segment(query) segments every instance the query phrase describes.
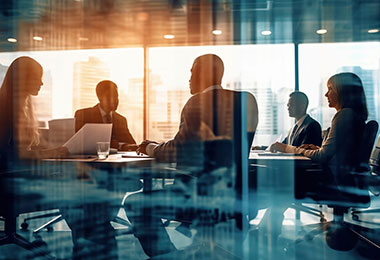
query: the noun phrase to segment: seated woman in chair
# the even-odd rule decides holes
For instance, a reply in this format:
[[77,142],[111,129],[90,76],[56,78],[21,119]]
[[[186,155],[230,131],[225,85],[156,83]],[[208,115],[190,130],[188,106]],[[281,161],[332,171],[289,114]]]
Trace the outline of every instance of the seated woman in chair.
[[330,131],[324,139],[321,147],[310,145],[303,145],[299,147],[295,147],[287,144],[277,143],[271,146],[271,151],[301,154],[326,167],[327,173],[322,177],[325,184],[330,183],[339,187],[341,185],[349,185],[352,181],[347,174],[351,170],[357,165],[358,161],[357,153],[361,139],[362,139],[363,131],[368,114],[365,95],[362,83],[360,79],[356,74],[350,73],[340,73],[331,77],[327,83],[327,91],[325,95],[328,99],[329,107],[335,108],[337,112],[334,116],[331,125]]

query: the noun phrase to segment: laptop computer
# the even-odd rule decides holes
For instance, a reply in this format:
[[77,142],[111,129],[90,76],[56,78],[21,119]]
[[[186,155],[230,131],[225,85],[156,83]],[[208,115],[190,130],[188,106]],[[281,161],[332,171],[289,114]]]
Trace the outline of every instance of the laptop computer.
[[66,142],[63,146],[67,148],[70,155],[97,155],[97,142],[110,142],[111,138],[112,128],[112,124],[107,124],[99,123],[101,124],[94,123],[86,124]]

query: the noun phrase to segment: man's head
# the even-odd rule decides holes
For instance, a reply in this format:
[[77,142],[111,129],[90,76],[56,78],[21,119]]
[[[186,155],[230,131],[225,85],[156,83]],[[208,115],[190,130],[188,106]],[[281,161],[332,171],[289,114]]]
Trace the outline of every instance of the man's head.
[[104,80],[104,81],[99,82],[96,87],[96,92],[101,108],[107,113],[111,113],[109,112],[114,111],[117,109],[119,102],[117,86],[114,82],[108,80]]
[[289,116],[298,119],[305,115],[307,110],[308,104],[308,99],[306,95],[302,92],[296,91],[297,92],[293,92],[289,95],[288,108]]
[[224,71],[224,66],[223,62],[220,57],[214,54],[206,54],[196,58],[191,69],[191,77],[189,81],[190,85],[190,90],[191,94],[196,94],[213,85],[220,85],[221,83]]

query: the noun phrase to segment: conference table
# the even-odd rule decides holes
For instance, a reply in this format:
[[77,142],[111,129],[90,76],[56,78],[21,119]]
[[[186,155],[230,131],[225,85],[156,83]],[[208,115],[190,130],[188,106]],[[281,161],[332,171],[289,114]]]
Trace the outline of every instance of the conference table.
[[[126,179],[143,180],[143,191],[151,191],[153,179],[174,179],[180,175],[187,175],[186,171],[178,170],[175,164],[158,162],[153,158],[137,155],[134,151],[108,155],[107,159],[101,160],[95,157],[87,157],[52,159],[47,159],[35,162],[33,171],[19,176],[12,181],[16,184],[18,196],[22,198],[31,198],[27,201],[17,201],[17,203],[26,203],[27,212],[60,208],[67,206],[72,207],[80,206],[83,202],[82,200],[74,201],[79,198],[83,198],[86,203],[97,203],[101,201],[115,200],[120,207],[122,196],[126,192],[124,184]],[[249,165],[257,169],[257,182],[255,203],[269,198],[269,207],[282,204],[286,205],[294,201],[295,183],[295,171],[297,167],[307,167],[312,164],[309,158],[303,156],[270,154],[251,152],[249,158]],[[80,175],[86,172],[91,172],[92,176]],[[28,201],[38,201],[35,206]]]
[[[153,179],[174,179],[179,176],[187,175],[189,171],[178,170],[175,164],[158,162],[153,158],[137,155],[134,151],[108,155],[108,159],[101,160],[94,157],[87,157],[60,159],[46,159],[35,163],[32,170],[18,176],[14,181],[17,192],[20,196],[30,194],[39,198],[39,203],[49,205],[71,203],[75,197],[91,198],[95,203],[97,199],[103,199],[108,196],[119,197],[129,190],[125,187],[126,180],[143,180],[143,191],[151,191]],[[260,196],[270,197],[273,203],[294,201],[295,187],[295,173],[297,167],[307,167],[311,165],[311,160],[305,156],[274,155],[251,152],[249,159],[250,166],[256,168],[256,183],[257,201],[261,201]]]

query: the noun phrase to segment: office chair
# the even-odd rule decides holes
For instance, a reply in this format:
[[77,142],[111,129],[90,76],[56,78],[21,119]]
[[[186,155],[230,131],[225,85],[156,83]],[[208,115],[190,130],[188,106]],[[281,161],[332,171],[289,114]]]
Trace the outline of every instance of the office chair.
[[[37,207],[39,207],[39,200],[42,200],[41,194],[30,192],[18,192],[18,185],[24,185],[22,179],[27,177],[31,173],[28,171],[10,171],[8,172],[2,172],[0,178],[1,193],[0,194],[0,214],[4,223],[4,236],[0,238],[0,245],[13,244],[17,245],[27,250],[35,250],[34,252],[45,259],[54,259],[46,249],[48,245],[37,236],[35,241],[30,242],[26,239],[17,233],[16,225],[18,216],[23,213],[31,212]],[[23,202],[29,202],[27,203],[21,203]],[[18,182],[21,181],[21,184]]]
[[[358,172],[368,172],[370,168],[369,167],[368,163],[374,143],[379,126],[377,122],[373,120],[367,122],[364,129],[363,134],[362,140],[360,144],[358,156],[359,156],[359,163],[355,171]],[[322,210],[315,208],[306,206],[296,202],[291,206],[298,211],[302,211],[315,216],[320,217],[320,222],[327,222]],[[315,171],[321,171],[318,165],[315,165]],[[356,214],[356,210],[351,213],[354,215],[353,219],[357,218]],[[296,215],[299,217],[299,214]]]
[[[369,175],[369,188],[372,193],[376,196],[379,196],[380,193],[378,191],[379,186],[380,164],[380,136],[379,136],[370,158],[369,163],[370,168]],[[353,209],[351,213],[353,220],[359,221],[360,219],[359,218],[360,214],[373,213],[380,213],[380,208],[371,208],[369,209],[361,209],[363,210]],[[377,185],[372,186],[371,183],[372,183],[377,181]]]
[[[367,208],[370,202],[368,191],[368,165],[369,158],[378,129],[378,123],[375,121],[369,121],[365,126],[361,143],[358,151],[359,161],[353,172],[349,173],[353,181],[346,186],[342,185],[341,189],[331,191],[330,195],[320,197],[320,194],[308,194],[312,199],[319,204],[325,204],[329,207],[333,208],[333,221],[309,225],[307,227],[314,227],[316,228],[304,236],[304,240],[312,240],[314,236],[327,230],[326,237],[326,242],[331,248],[344,251],[352,249],[355,245],[358,239],[361,238],[373,245],[374,245],[380,248],[376,243],[365,237],[359,232],[365,228],[354,224],[348,223],[344,221],[344,214],[347,213],[349,208]],[[336,237],[341,239],[344,238],[343,241],[339,241]],[[299,242],[303,241],[301,238],[296,241]],[[368,163],[364,163],[366,159]]]

